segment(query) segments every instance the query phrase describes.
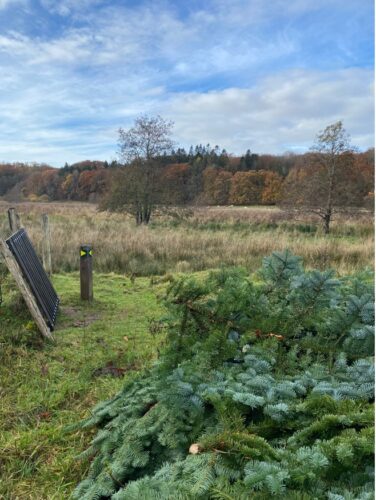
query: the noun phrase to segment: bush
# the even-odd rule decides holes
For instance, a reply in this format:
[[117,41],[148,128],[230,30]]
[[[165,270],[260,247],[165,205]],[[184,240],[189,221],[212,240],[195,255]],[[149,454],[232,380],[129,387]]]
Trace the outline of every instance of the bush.
[[169,314],[165,321],[168,339],[164,352],[154,367],[126,385],[115,398],[97,406],[81,427],[96,426],[99,430],[85,456],[92,458],[89,474],[75,490],[75,499],[209,499],[288,498],[373,499],[373,412],[371,403],[373,396],[373,326],[372,281],[366,276],[337,280],[332,272],[304,271],[298,258],[284,251],[264,259],[263,266],[254,284],[242,269],[222,270],[201,281],[187,277],[171,283],[166,299]]

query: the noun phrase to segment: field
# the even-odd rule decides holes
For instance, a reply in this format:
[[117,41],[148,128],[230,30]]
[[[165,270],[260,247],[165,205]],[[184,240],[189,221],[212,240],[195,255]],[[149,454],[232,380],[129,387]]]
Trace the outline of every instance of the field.
[[[294,220],[287,214],[274,207],[251,207],[245,208],[223,207],[196,208],[189,211],[176,210],[167,215],[157,213],[149,227],[137,227],[131,218],[122,214],[110,214],[106,212],[98,212],[95,205],[80,203],[27,203],[16,205],[23,224],[40,250],[41,234],[40,216],[43,212],[50,214],[52,241],[53,264],[56,272],[70,272],[78,269],[78,251],[80,244],[93,243],[95,255],[95,270],[102,272],[118,272],[139,276],[162,275],[166,273],[200,271],[225,265],[243,266],[252,271],[259,267],[263,257],[273,251],[288,248],[295,254],[302,256],[307,267],[322,269],[333,266],[339,274],[347,274],[373,265],[373,219],[371,214],[365,213],[357,217],[342,216],[333,222],[332,234],[326,237],[316,219],[302,215],[301,220]],[[0,206],[0,232],[7,229],[6,211],[7,205],[3,202]]]
[[[87,445],[93,435],[81,431],[67,432],[67,426],[83,418],[97,402],[112,397],[130,377],[157,357],[158,343],[153,333],[153,320],[163,314],[163,306],[160,300],[171,274],[202,271],[224,265],[242,265],[252,272],[260,266],[262,258],[273,251],[286,248],[303,257],[308,267],[324,268],[333,267],[340,274],[351,274],[373,265],[373,227],[371,215],[365,214],[359,219],[343,218],[334,222],[332,235],[325,237],[311,218],[294,222],[276,208],[208,208],[157,216],[149,227],[136,227],[132,220],[124,215],[97,212],[94,205],[73,203],[29,204],[17,205],[23,226],[27,229],[38,250],[41,242],[40,214],[50,214],[54,276],[53,281],[62,301],[55,344],[41,342],[9,276],[3,284],[3,303],[0,307],[0,469],[0,499],[66,499],[87,469],[89,463],[76,461],[76,457]],[[95,302],[90,306],[79,302],[78,249],[82,243],[92,243],[94,247],[95,277]],[[7,231],[6,204],[0,205],[0,223],[3,233]]]

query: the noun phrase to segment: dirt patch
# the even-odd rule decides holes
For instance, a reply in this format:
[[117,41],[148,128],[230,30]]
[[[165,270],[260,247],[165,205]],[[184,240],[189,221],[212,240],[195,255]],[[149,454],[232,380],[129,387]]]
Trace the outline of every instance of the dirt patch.
[[75,308],[71,306],[64,306],[60,308],[61,310],[62,316],[58,322],[57,329],[71,327],[75,327],[80,328],[88,326],[100,318],[100,314],[96,312],[87,311],[83,311],[82,309]]
[[108,376],[115,377],[123,377],[126,372],[138,369],[138,366],[136,362],[132,362],[128,363],[125,367],[118,367],[114,365],[113,361],[109,361],[106,366],[95,369],[92,373],[92,377]]

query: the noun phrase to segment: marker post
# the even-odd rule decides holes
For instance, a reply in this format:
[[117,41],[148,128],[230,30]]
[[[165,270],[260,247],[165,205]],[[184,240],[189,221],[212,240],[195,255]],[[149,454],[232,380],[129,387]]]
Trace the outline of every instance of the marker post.
[[84,245],[80,247],[80,280],[81,296],[81,300],[92,301],[93,299],[93,274],[92,253],[92,249],[91,245]]

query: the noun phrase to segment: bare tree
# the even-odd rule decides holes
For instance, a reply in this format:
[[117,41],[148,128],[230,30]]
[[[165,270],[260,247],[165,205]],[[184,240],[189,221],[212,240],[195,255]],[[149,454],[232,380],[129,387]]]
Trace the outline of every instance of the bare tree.
[[121,160],[129,163],[135,160],[154,160],[166,153],[170,152],[174,144],[171,138],[173,123],[165,120],[160,116],[152,117],[145,115],[141,115],[136,119],[133,127],[127,130],[119,129],[119,153]]
[[350,139],[340,120],[328,126],[317,135],[316,142],[312,148],[310,153],[304,156],[304,163],[291,170],[284,183],[282,205],[301,211],[307,211],[315,214],[321,218],[325,234],[329,234],[331,222],[335,211],[357,207],[362,205],[364,185],[363,177],[356,167],[353,154],[354,150],[350,145]]
[[111,209],[126,210],[134,215],[137,224],[148,224],[154,207],[161,202],[162,197],[161,178],[162,165],[161,158],[164,154],[170,153],[173,146],[171,135],[173,123],[166,121],[161,116],[151,117],[142,115],[135,120],[134,126],[127,130],[119,129],[119,155],[125,165],[121,172],[116,176],[110,195],[107,200],[107,207]]

